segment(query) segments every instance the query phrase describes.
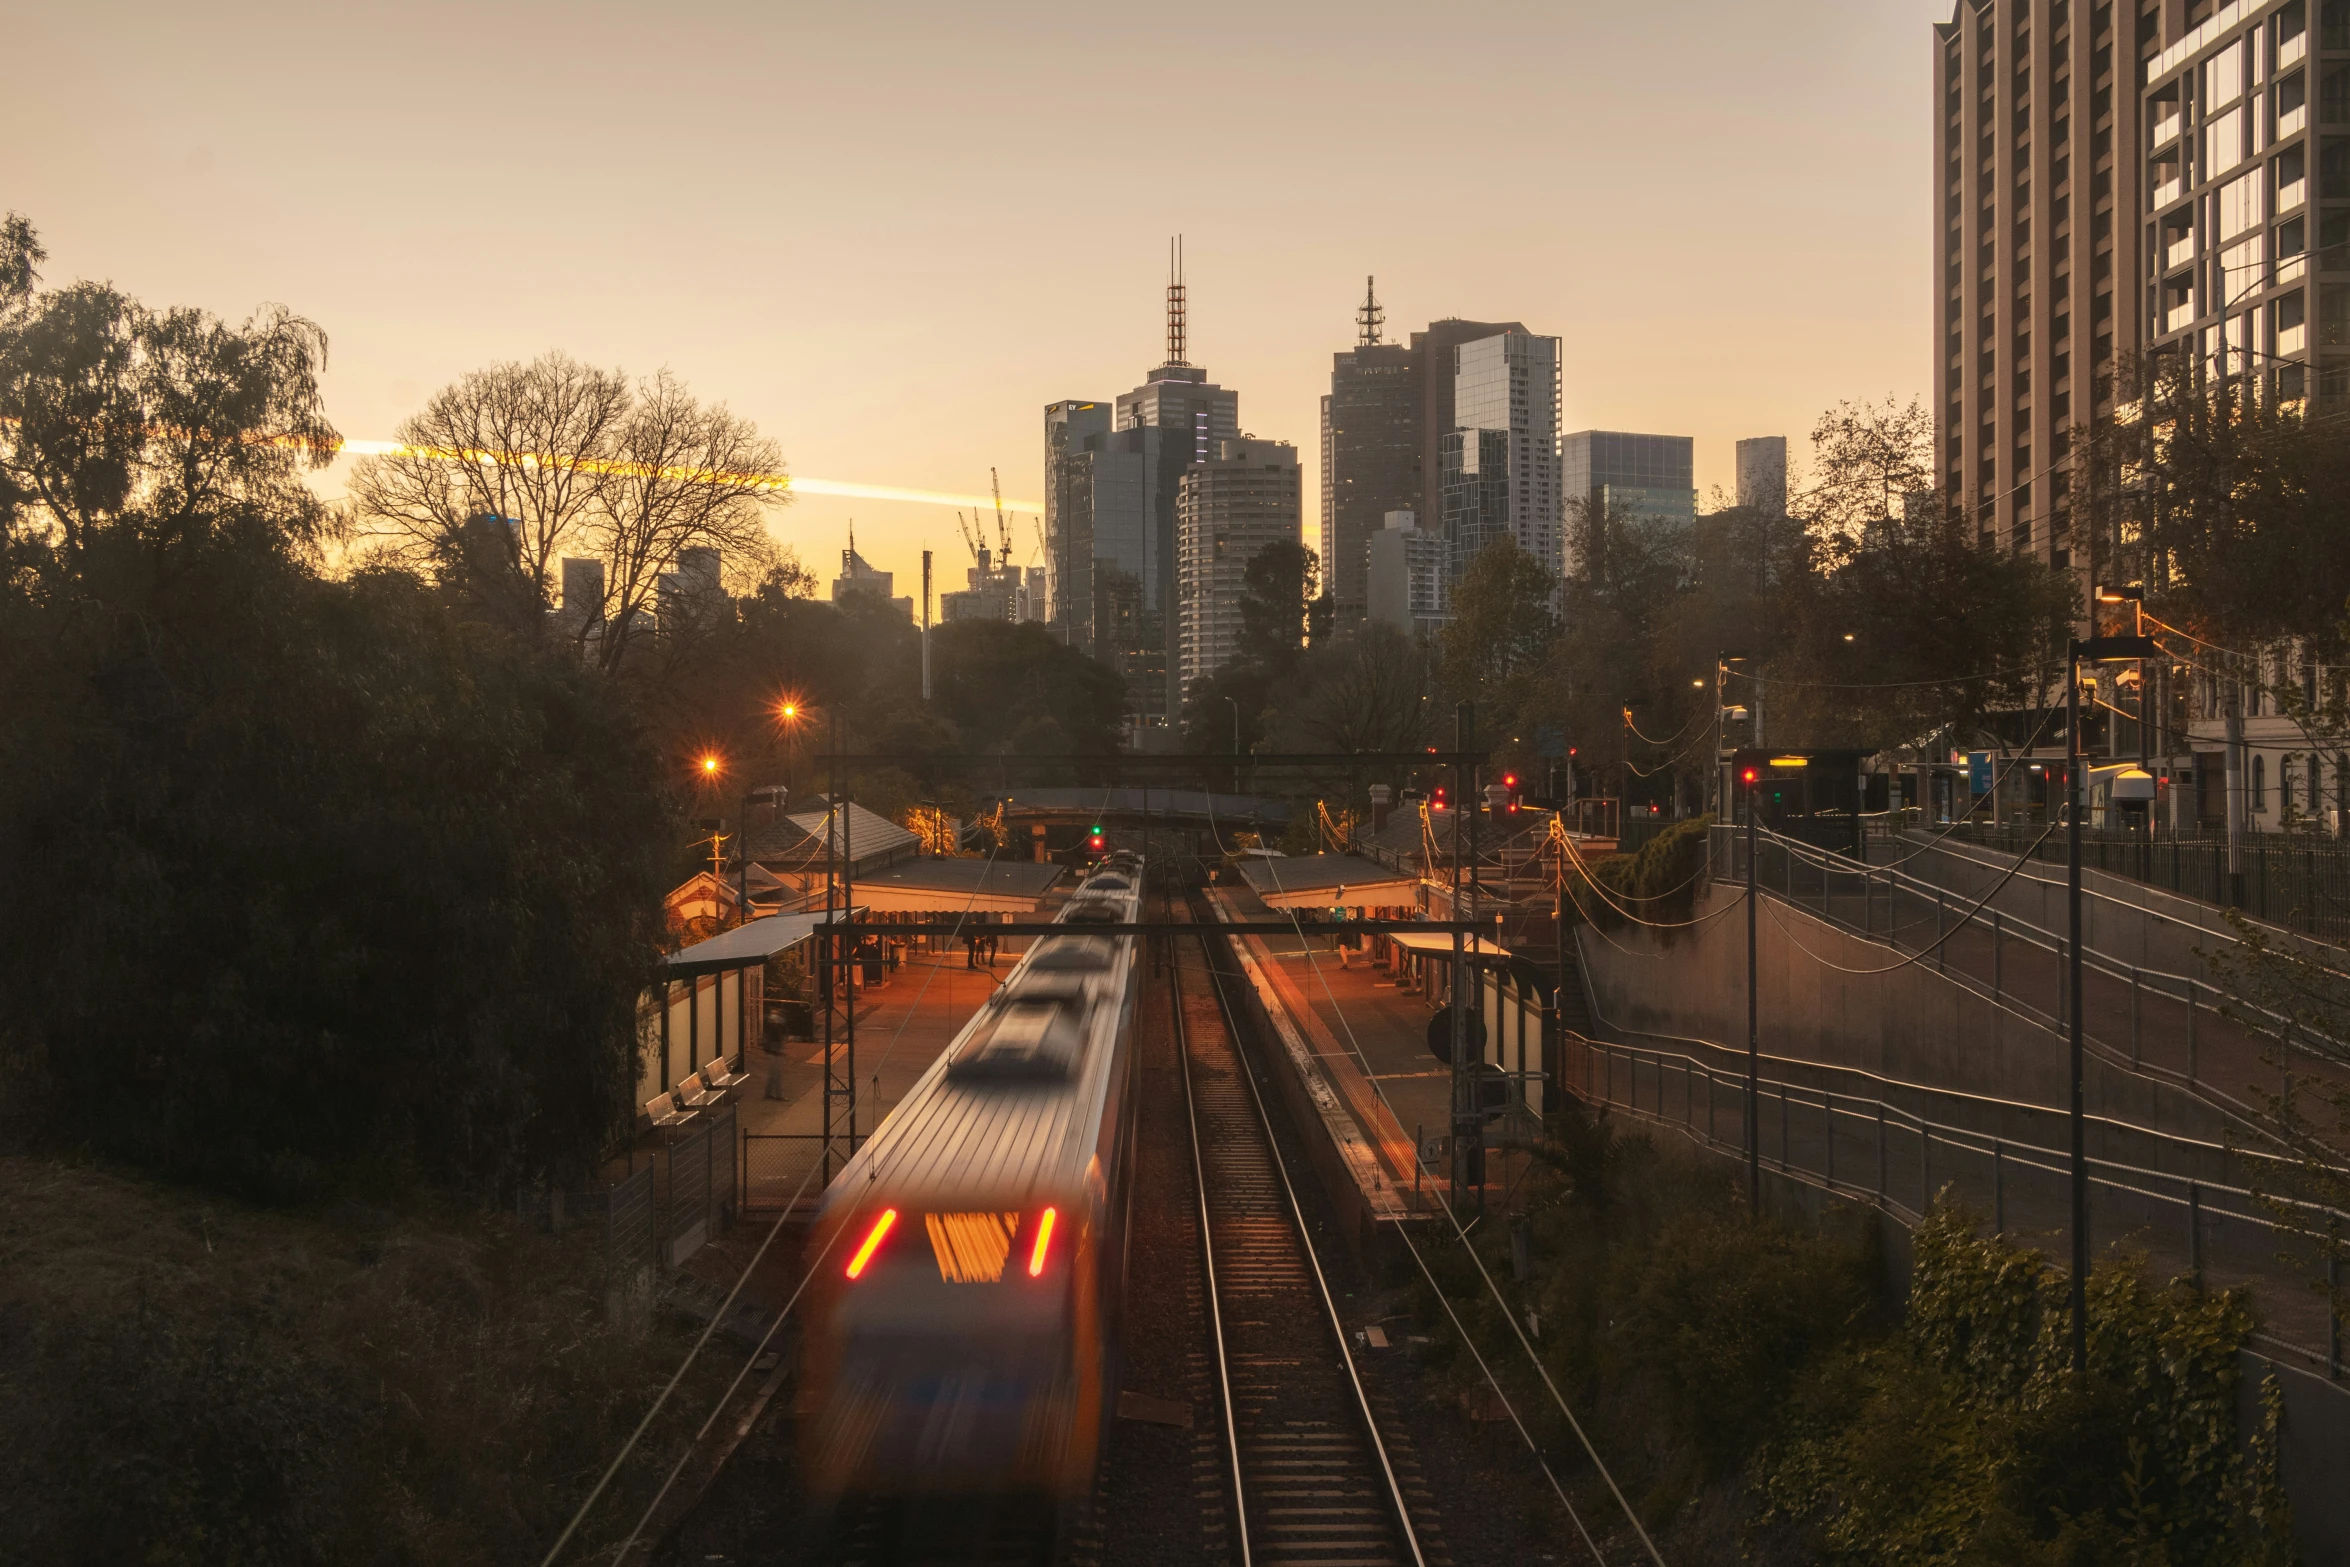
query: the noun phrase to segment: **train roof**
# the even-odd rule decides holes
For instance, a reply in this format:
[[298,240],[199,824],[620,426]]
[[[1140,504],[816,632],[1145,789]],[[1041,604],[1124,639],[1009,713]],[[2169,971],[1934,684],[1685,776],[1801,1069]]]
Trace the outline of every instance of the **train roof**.
[[[1117,959],[1098,981],[1099,991],[1085,1020],[1086,1046],[1071,1077],[1054,1080],[956,1076],[949,1065],[978,1029],[994,1024],[995,1008],[983,1004],[847,1164],[824,1198],[823,1213],[865,1201],[869,1193],[912,1206],[982,1196],[1011,1200],[1035,1190],[1068,1190],[1086,1180],[1132,986],[1135,939],[1116,937]],[[1006,991],[1029,975],[1041,938],[1006,977]],[[1093,895],[1123,900],[1132,919],[1136,892],[1102,887]]]

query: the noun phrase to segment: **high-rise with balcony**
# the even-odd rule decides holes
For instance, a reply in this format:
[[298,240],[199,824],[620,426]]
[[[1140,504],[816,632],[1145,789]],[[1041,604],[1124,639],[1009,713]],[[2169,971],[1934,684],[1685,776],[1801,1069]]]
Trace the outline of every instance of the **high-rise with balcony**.
[[[2187,355],[2205,377],[2227,374],[2285,399],[2350,392],[2350,374],[2321,362],[2310,385],[2310,315],[2322,316],[2329,295],[2308,296],[2311,249],[2350,241],[2350,206],[2336,220],[2322,204],[2329,171],[2350,199],[2350,137],[2331,164],[2332,143],[2311,147],[2312,100],[2350,125],[2350,71],[2336,65],[2340,90],[2326,97],[2326,60],[2311,58],[2310,0],[2121,0],[1958,0],[1951,22],[1935,27],[1937,436],[1941,491],[1988,545],[2030,552],[2055,565],[2088,569],[2073,523],[2075,429],[2134,396],[2128,378],[2148,351]],[[2350,57],[2350,3],[2321,0],[2323,20]],[[2343,341],[2350,347],[2350,292],[2340,296]]]
[[[1501,523],[1520,547],[1555,574],[1563,569],[1563,515],[1560,461],[1560,339],[1514,330],[1464,343],[1454,350],[1454,420],[1466,443],[1486,434],[1500,434],[1506,443],[1507,504]],[[1456,573],[1474,556],[1468,540],[1456,538]]]
[[1301,488],[1296,449],[1290,444],[1252,439],[1220,440],[1207,459],[1190,467],[1180,480],[1176,533],[1177,623],[1177,673],[1182,687],[1225,666],[1238,652],[1247,565],[1269,544],[1301,542]]

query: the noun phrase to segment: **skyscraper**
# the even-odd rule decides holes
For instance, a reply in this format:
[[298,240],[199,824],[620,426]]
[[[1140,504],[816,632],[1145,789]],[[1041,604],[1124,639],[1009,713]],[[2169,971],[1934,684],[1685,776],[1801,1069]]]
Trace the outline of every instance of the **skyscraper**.
[[[1571,502],[1587,509],[1594,520],[1613,512],[1688,524],[1695,520],[1696,493],[1693,482],[1693,440],[1686,437],[1607,431],[1584,431],[1567,435],[1562,442],[1562,486]],[[1577,552],[1588,541],[1580,538],[1570,550],[1567,566],[1570,571],[1584,570],[1586,563]]]
[[1053,573],[1052,618],[1073,643],[1114,666],[1126,677],[1131,713],[1142,727],[1166,726],[1180,707],[1174,594],[1177,498],[1186,469],[1209,458],[1218,442],[1240,436],[1236,392],[1219,387],[1187,359],[1187,291],[1178,250],[1173,253],[1166,295],[1166,362],[1148,373],[1143,384],[1111,400],[1061,400],[1046,407],[1047,551]]
[[1357,314],[1358,342],[1353,349],[1334,354],[1330,393],[1322,399],[1322,481],[1320,547],[1323,581],[1334,602],[1336,625],[1345,627],[1362,617],[1366,603],[1367,548],[1387,513],[1417,507],[1422,497],[1420,424],[1423,393],[1418,354],[1411,346],[1381,342],[1383,314],[1368,277],[1365,301]]
[[1454,405],[1457,350],[1462,344],[1510,332],[1523,332],[1527,329],[1519,322],[1488,323],[1446,317],[1432,322],[1425,331],[1412,333],[1410,342],[1420,383],[1419,492],[1413,511],[1421,518],[1441,517],[1441,451],[1445,435],[1459,427]]
[[1419,527],[1414,513],[1399,510],[1384,517],[1383,528],[1368,540],[1366,621],[1391,625],[1410,634],[1436,630],[1449,618],[1449,551],[1444,536],[1436,529]]
[[1449,431],[1439,452],[1441,511],[1439,532],[1444,540],[1447,589],[1460,578],[1470,562],[1490,543],[1511,533],[1510,434],[1505,430],[1469,430]]
[[1740,439],[1735,445],[1736,499],[1738,505],[1772,516],[1785,516],[1787,504],[1787,450],[1785,436]]
[[[1454,417],[1457,430],[1500,434],[1506,438],[1506,507],[1501,523],[1520,548],[1555,572],[1563,569],[1562,501],[1559,439],[1560,339],[1513,330],[1461,344],[1455,351]],[[1475,554],[1468,541],[1456,537],[1455,576]]]
[[1301,541],[1301,477],[1294,445],[1251,439],[1225,439],[1206,460],[1192,466],[1181,479],[1177,518],[1177,678],[1182,688],[1228,664],[1237,651],[1246,567],[1267,544]]

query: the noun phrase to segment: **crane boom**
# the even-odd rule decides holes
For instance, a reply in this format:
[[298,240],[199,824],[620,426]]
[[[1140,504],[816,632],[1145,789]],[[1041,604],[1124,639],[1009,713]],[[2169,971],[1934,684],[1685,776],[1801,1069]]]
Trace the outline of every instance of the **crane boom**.
[[991,489],[993,493],[1000,549],[998,557],[999,561],[1009,561],[1012,551],[1012,538],[1010,526],[1004,512],[999,479],[996,468],[991,466]]

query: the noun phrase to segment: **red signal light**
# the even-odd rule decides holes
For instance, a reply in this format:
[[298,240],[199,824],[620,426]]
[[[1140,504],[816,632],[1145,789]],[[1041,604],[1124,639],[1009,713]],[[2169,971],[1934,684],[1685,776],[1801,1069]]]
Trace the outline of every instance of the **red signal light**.
[[1505,773],[1503,780],[1504,786],[1515,790],[1519,783],[1519,776],[1514,773]]
[[1028,1270],[1030,1277],[1040,1277],[1048,1258],[1050,1244],[1056,1221],[1057,1211],[1048,1207],[1041,1213]]
[[1757,770],[1751,767],[1744,770],[1742,774],[1742,781],[1751,787],[1757,780],[1759,775]]

